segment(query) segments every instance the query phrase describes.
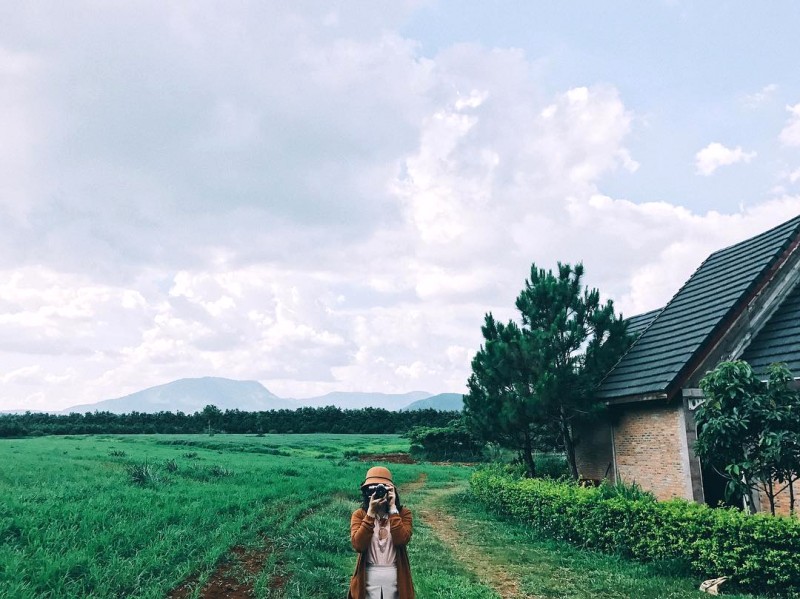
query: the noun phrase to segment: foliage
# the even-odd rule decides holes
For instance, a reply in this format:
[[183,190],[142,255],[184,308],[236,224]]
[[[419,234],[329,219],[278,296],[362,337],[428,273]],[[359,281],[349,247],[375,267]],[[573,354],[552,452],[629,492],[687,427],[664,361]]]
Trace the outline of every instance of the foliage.
[[[569,469],[564,455],[557,453],[545,453],[537,452],[533,456],[537,478],[565,479],[570,477]],[[521,459],[518,458],[509,463],[501,463],[496,460],[483,468],[495,469],[496,472],[519,479],[528,477],[527,467]]]
[[736,509],[715,509],[682,500],[656,502],[651,497],[627,498],[619,495],[610,497],[602,489],[581,487],[576,484],[535,479],[514,479],[490,470],[475,472],[471,479],[471,490],[476,497],[493,509],[527,523],[550,537],[607,553],[617,554],[643,561],[674,560],[685,562],[693,572],[705,576],[727,575],[738,588],[757,591],[800,590],[800,564],[796,557],[800,551],[800,520],[758,514],[750,516]]
[[553,453],[537,453],[534,457],[536,465],[537,476],[541,478],[560,479],[565,478],[570,476],[569,467],[566,458],[563,454]]
[[699,433],[695,448],[697,455],[715,468],[727,480],[726,497],[742,496],[749,512],[753,512],[751,491],[762,490],[768,498],[774,515],[774,496],[788,488],[791,495],[792,511],[794,507],[793,484],[800,469],[800,395],[789,387],[793,377],[784,365],[773,365],[770,369],[768,383],[761,382],[746,361],[722,362],[702,379],[701,386],[706,399],[696,412]]
[[162,480],[158,473],[156,466],[145,460],[144,462],[132,464],[127,467],[127,471],[131,481],[135,484],[143,486],[150,485],[158,485]]
[[257,434],[267,429],[272,434],[286,434],[329,433],[338,434],[403,433],[416,426],[445,427],[451,420],[460,416],[460,412],[443,412],[432,409],[408,411],[392,411],[374,408],[346,410],[331,406],[316,408],[305,407],[294,410],[287,409],[256,412],[233,410],[220,411],[213,406],[207,406],[204,411],[190,414],[168,412],[115,414],[110,412],[94,412],[63,414],[52,414],[27,412],[23,414],[0,414],[0,438],[9,438],[50,434],[54,435],[75,434],[193,434],[206,433],[211,430],[232,434]]
[[522,324],[510,321],[506,324],[496,321],[491,313],[487,314],[482,329],[484,343],[472,361],[472,373],[468,380],[468,393],[464,396],[465,414],[469,426],[479,437],[519,450],[531,477],[536,476],[533,452],[538,449],[551,449],[557,437],[567,457],[572,478],[578,477],[574,451],[573,425],[577,419],[589,417],[598,407],[592,400],[593,389],[630,344],[623,319],[615,314],[612,301],[601,303],[599,291],[582,286],[583,266],[558,263],[557,273],[531,266],[530,276],[516,301]]
[[406,434],[411,443],[411,453],[417,457],[428,460],[434,460],[479,461],[484,459],[483,454],[484,443],[477,439],[466,427],[462,418],[451,421],[446,427],[415,427]]
[[[502,563],[509,573],[521,582],[518,597],[588,599],[701,599],[703,595],[697,592],[698,582],[681,563],[673,560],[642,563],[623,558],[618,555],[606,555],[572,546],[565,542],[547,538],[532,527],[522,525],[515,519],[496,514],[467,493],[449,495],[443,510],[454,518],[457,531],[465,535],[459,538],[459,548],[465,542],[478,548],[481,555],[491,566]],[[726,592],[725,599],[754,599],[740,595],[732,597]],[[481,564],[472,562],[473,569],[482,573]],[[465,552],[459,551],[463,559]]]
[[641,500],[654,501],[656,500],[655,496],[650,492],[643,489],[635,481],[629,484],[622,481],[612,483],[607,480],[603,480],[597,489],[603,499],[611,499],[618,498],[626,500],[637,501]]
[[208,470],[210,475],[214,477],[224,477],[233,475],[233,471],[227,468],[223,467],[219,465],[211,465]]

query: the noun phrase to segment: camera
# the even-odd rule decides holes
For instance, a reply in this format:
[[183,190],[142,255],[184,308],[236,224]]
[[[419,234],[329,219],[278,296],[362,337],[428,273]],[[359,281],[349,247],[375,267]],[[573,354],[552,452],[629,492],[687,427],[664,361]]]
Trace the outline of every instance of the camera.
[[388,488],[382,484],[377,484],[371,494],[375,499],[380,499],[386,496],[388,492]]

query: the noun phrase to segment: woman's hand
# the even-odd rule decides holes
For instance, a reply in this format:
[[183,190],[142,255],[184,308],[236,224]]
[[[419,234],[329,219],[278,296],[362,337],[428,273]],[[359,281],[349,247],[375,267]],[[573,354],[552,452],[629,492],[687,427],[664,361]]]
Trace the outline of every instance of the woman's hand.
[[377,516],[378,507],[379,508],[386,504],[388,495],[381,498],[377,498],[373,495],[370,497],[367,515],[373,518]]
[[387,495],[389,508],[390,511],[396,510],[396,496],[395,489],[393,485],[387,485],[388,489]]

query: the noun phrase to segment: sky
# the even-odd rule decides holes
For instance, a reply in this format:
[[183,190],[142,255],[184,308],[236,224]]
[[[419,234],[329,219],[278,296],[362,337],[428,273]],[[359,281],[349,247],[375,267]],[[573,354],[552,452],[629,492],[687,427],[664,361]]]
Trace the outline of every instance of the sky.
[[507,320],[532,265],[553,269],[558,261],[585,264],[585,280],[627,316],[663,306],[709,253],[764,231],[800,213],[800,4],[787,0],[765,7],[751,2],[626,1],[526,2],[371,1],[355,2],[32,2],[0,5],[0,409],[55,410],[117,396],[184,377],[211,376],[256,380],[281,397],[308,397],[332,391],[463,392],[486,311]]

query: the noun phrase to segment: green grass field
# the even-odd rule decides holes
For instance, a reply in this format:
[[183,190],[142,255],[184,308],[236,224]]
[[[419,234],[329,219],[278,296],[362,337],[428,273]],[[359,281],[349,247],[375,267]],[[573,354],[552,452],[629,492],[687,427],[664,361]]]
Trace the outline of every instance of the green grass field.
[[[348,534],[349,515],[357,505],[359,485],[369,464],[358,461],[355,455],[407,451],[408,442],[397,436],[359,435],[237,435],[195,436],[122,436],[48,437],[0,441],[0,597],[149,597],[202,597],[205,584],[227,585],[229,597],[344,598],[355,561]],[[409,550],[418,598],[487,599],[501,597],[702,597],[695,579],[670,574],[658,566],[643,566],[542,540],[527,528],[486,512],[465,493],[470,467],[423,464],[390,464],[405,503],[415,514],[415,532]],[[130,467],[138,466],[139,485],[131,477]]]

